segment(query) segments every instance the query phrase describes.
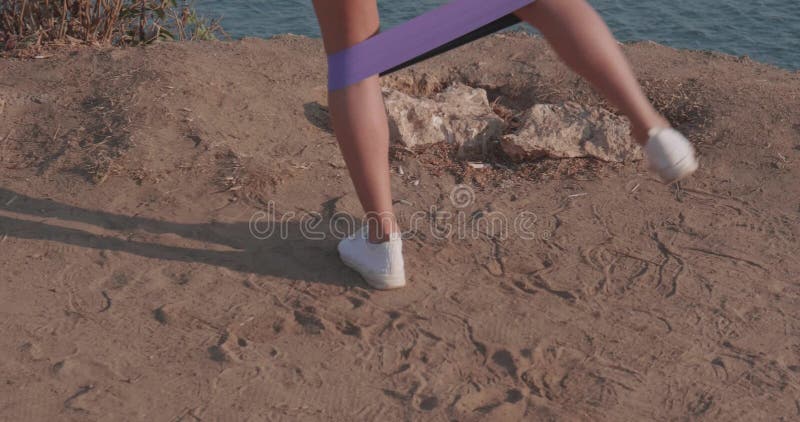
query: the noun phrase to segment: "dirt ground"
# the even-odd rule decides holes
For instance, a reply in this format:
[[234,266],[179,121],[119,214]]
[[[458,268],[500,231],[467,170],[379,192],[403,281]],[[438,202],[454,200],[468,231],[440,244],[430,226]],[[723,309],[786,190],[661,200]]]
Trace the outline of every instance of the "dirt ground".
[[[405,243],[409,287],[393,292],[372,291],[337,259],[335,227],[360,211],[327,119],[324,54],[319,40],[285,35],[271,40],[162,44],[146,48],[64,51],[40,60],[0,60],[0,420],[18,421],[495,420],[499,421],[790,420],[800,419],[800,226],[800,74],[721,54],[679,51],[648,42],[624,46],[651,100],[697,145],[702,165],[696,176],[674,187],[659,184],[640,163],[612,165],[586,160],[545,160],[516,166],[493,153],[484,169],[457,163],[445,144],[413,151],[395,147],[391,156],[397,212],[408,231]],[[491,37],[427,62],[383,82],[413,92],[457,82],[484,88],[509,120],[534,103],[570,101],[605,106],[592,90],[560,64],[541,39],[516,34]],[[488,215],[519,221],[504,235],[481,224]],[[477,229],[466,234],[449,230],[463,226]],[[266,227],[281,228],[273,234],[252,231]]]

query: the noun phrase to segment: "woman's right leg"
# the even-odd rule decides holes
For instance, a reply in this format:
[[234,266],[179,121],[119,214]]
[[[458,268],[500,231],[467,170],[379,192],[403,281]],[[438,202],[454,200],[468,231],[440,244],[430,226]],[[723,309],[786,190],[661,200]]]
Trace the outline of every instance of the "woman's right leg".
[[[360,201],[366,214],[370,241],[375,243],[388,240],[388,234],[399,232],[392,208],[389,160],[389,133],[387,116],[377,75],[342,89],[329,92],[328,102],[333,129]],[[377,33],[380,26],[376,0],[312,0],[320,26],[326,51],[330,55],[364,41]]]

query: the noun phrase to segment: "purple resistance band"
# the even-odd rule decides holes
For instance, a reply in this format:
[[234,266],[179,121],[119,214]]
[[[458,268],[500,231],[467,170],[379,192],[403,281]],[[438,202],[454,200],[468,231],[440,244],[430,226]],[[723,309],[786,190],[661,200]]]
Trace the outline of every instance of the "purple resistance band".
[[410,61],[477,29],[535,1],[536,0],[453,0],[451,2],[377,35],[347,49],[328,56],[328,88],[332,91],[344,88],[372,76]]

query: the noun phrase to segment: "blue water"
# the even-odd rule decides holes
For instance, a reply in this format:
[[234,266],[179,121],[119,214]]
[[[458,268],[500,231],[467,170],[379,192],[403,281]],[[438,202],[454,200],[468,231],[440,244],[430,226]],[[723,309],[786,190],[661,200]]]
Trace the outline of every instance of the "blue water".
[[[605,19],[617,37],[622,41],[651,40],[678,48],[713,50],[736,55],[746,55],[756,60],[795,70],[800,69],[800,0],[589,0]],[[223,1],[197,0],[198,9],[206,16],[220,17],[227,32],[236,38],[250,36],[267,38],[276,34],[289,33],[318,37],[319,31],[310,0],[229,0]],[[398,24],[446,2],[446,0],[378,0],[384,29]]]

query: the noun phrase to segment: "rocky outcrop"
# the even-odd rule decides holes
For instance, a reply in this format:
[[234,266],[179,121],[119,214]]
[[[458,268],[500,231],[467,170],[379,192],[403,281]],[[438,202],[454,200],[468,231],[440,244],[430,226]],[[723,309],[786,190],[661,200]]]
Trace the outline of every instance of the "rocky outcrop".
[[629,136],[630,128],[627,120],[600,108],[588,108],[575,103],[563,104],[539,104],[534,106],[523,115],[522,124],[516,133],[504,136],[501,142],[501,148],[513,161],[524,161],[543,157],[564,158],[593,157],[606,162],[624,162],[642,159],[642,150]]
[[[430,93],[430,87],[437,84],[426,79],[424,85],[407,83],[399,89],[387,88],[383,90],[392,141],[411,147],[445,141],[458,146],[458,158],[465,160],[480,160],[485,158],[491,141],[501,139],[501,148],[512,160],[521,162],[545,157],[556,158],[575,158],[590,157],[609,162],[626,162],[642,159],[642,151],[629,137],[630,128],[627,120],[599,107],[585,107],[577,103],[549,104],[538,104],[526,111],[521,117],[522,124],[515,133],[503,136],[503,132],[507,127],[506,122],[493,112],[485,90],[457,83],[438,93]],[[405,94],[408,89],[421,96]]]
[[461,84],[455,84],[429,98],[419,98],[408,95],[398,90],[384,89],[384,97],[387,110],[392,141],[411,147],[445,141],[449,143],[458,145],[458,155],[460,159],[479,160],[485,157],[487,146],[492,139],[499,139],[506,127],[506,123],[492,111],[485,90],[471,87]]

